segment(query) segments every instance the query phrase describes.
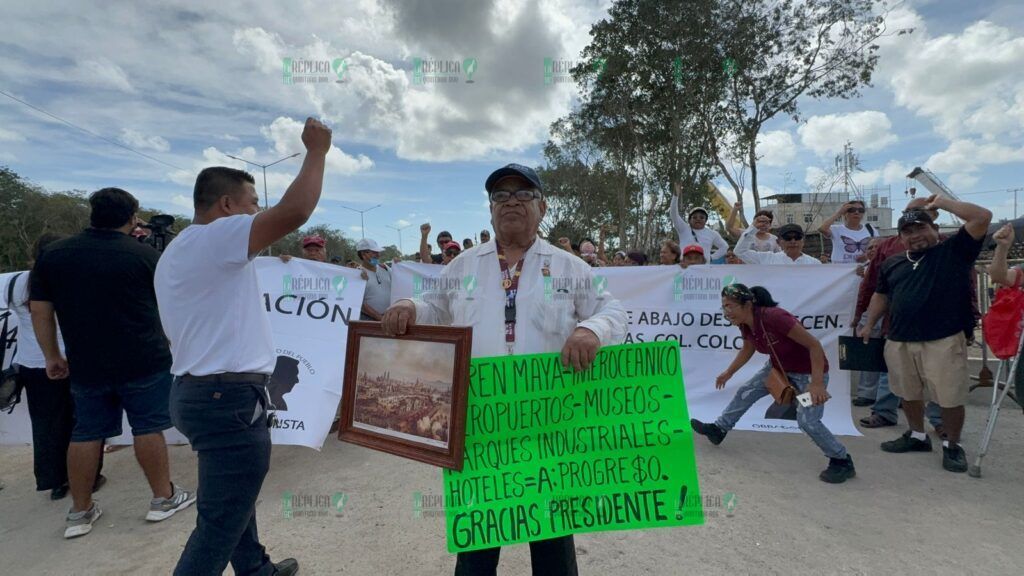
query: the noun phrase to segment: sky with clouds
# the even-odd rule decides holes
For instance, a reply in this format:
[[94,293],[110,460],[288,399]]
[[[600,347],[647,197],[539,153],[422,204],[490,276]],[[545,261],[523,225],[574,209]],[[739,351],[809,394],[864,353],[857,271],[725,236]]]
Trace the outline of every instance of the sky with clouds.
[[[544,58],[577,58],[588,42],[590,25],[607,14],[609,0],[352,0],[344,2],[260,3],[228,0],[203,6],[184,1],[143,1],[113,5],[96,0],[8,2],[0,28],[0,90],[160,161],[144,158],[0,96],[0,163],[52,190],[119,186],[132,192],[148,207],[190,216],[192,183],[198,170],[209,165],[247,166],[227,154],[265,164],[303,150],[299,136],[305,116],[324,118],[334,129],[323,198],[310,223],[326,223],[358,238],[361,210],[382,204],[365,215],[367,237],[397,245],[396,227],[411,226],[402,233],[404,251],[414,251],[420,222],[431,221],[435,232],[447,228],[457,238],[471,237],[490,225],[482,184],[490,171],[509,162],[540,165],[550,123],[571,109],[576,93],[572,83],[544,83]],[[766,126],[760,141],[759,182],[764,192],[807,192],[849,140],[862,160],[856,181],[863,186],[890,186],[894,207],[905,205],[906,175],[913,166],[928,167],[956,192],[995,211],[997,218],[1014,216],[1014,189],[1024,186],[1024,3],[1013,0],[908,0],[890,12],[889,29],[915,28],[912,34],[884,38],[873,85],[853,100],[801,101],[801,123],[779,117]],[[413,74],[416,59],[462,62],[477,59],[471,82],[433,83],[429,66],[422,84]],[[327,69],[322,82],[284,81],[284,60],[346,62],[339,75]],[[271,202],[280,197],[300,166],[298,157],[267,169],[267,187]],[[256,168],[257,187],[262,194],[261,172]],[[1024,214],[1024,188],[1018,212]]]

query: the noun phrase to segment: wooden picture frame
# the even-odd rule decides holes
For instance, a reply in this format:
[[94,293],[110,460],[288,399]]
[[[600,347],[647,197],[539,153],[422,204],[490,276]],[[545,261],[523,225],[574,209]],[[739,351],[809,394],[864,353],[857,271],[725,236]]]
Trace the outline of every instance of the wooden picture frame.
[[[338,438],[343,441],[445,468],[462,470],[472,335],[472,328],[416,325],[410,327],[405,335],[393,337],[385,335],[380,323],[352,321],[349,328]],[[445,398],[449,409],[445,418],[443,409]]]

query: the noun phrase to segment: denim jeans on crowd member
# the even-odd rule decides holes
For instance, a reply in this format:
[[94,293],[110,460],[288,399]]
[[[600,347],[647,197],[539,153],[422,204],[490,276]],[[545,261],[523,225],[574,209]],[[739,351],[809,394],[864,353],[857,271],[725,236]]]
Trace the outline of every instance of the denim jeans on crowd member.
[[271,443],[267,420],[267,395],[265,381],[241,382],[198,382],[176,378],[171,389],[171,416],[174,424],[189,440],[198,457],[197,525],[190,537],[174,572],[175,576],[194,575],[221,575],[229,562],[238,576],[263,576],[273,574],[275,570],[258,538],[255,513],[255,504],[269,468]]
[[[578,576],[578,570],[573,535],[532,542],[529,544],[532,568],[532,576]],[[487,549],[458,553],[454,576],[496,576],[500,552],[500,547]]]
[[[856,396],[862,398],[875,400],[878,394],[879,379],[883,373],[879,372],[859,372],[858,386]],[[873,328],[870,335],[873,339],[881,336],[882,320],[879,320]],[[857,334],[866,324],[866,315],[860,319],[857,328]],[[888,416],[883,415],[887,420],[891,420]]]
[[[715,424],[724,431],[730,431],[745,413],[758,401],[769,394],[765,386],[765,382],[771,370],[771,363],[766,363],[750,380],[739,388],[731,401],[717,420]],[[824,404],[810,407],[797,406],[797,422],[801,430],[806,433],[828,458],[844,459],[847,454],[845,447],[840,443],[821,421],[824,411]],[[788,380],[802,393],[808,390],[811,374],[787,373]],[[828,386],[828,375],[824,374],[824,385]]]
[[[875,403],[872,407],[872,413],[880,416],[890,422],[898,423],[898,410],[901,399],[891,392],[888,373],[880,373],[875,399]],[[925,409],[925,416],[933,428],[942,425],[941,407],[933,401],[927,401]]]

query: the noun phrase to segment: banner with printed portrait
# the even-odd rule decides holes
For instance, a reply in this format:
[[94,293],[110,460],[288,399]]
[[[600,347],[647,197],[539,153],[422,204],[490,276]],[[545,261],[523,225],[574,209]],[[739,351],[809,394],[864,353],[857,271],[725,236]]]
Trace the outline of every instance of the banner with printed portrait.
[[[255,260],[262,294],[261,306],[270,319],[276,354],[275,369],[267,390],[275,407],[276,422],[271,430],[273,444],[305,445],[319,450],[325,440],[338,409],[342,388],[349,321],[359,317],[365,286],[359,270],[295,258],[286,263],[274,256]],[[11,414],[0,414],[0,444],[31,444],[32,436],[25,399]],[[18,328],[16,317],[11,314],[0,321],[0,328],[5,320],[10,341],[3,359],[5,368],[12,360]],[[122,436],[107,440],[112,444],[132,444],[130,429],[125,418]],[[169,444],[183,444],[188,442],[176,429],[164,432]],[[4,290],[13,274],[0,275],[0,289]],[[0,308],[0,315],[7,314],[5,301]]]

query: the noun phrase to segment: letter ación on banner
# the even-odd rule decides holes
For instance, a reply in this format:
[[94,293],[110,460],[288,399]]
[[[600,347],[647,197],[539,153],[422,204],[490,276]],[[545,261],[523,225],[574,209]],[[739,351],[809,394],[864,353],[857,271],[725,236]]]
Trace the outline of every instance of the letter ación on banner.
[[546,539],[576,533],[704,524],[678,345],[674,341],[602,348],[589,371],[563,370],[558,353],[473,359],[471,363],[463,471],[444,471],[447,538],[450,553]]

